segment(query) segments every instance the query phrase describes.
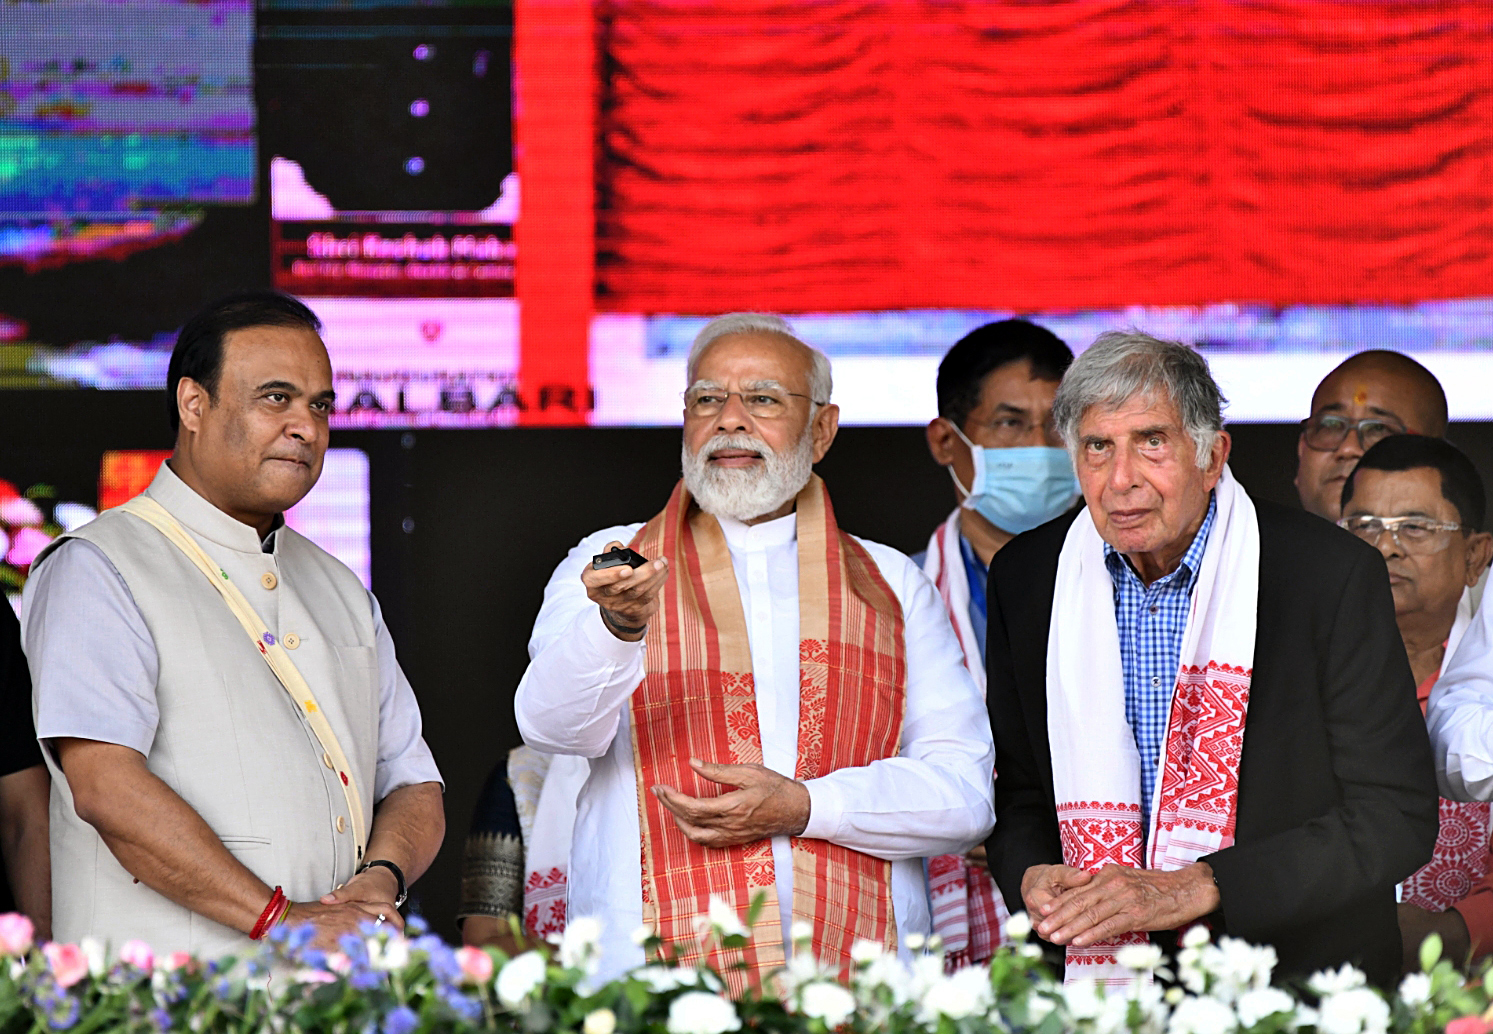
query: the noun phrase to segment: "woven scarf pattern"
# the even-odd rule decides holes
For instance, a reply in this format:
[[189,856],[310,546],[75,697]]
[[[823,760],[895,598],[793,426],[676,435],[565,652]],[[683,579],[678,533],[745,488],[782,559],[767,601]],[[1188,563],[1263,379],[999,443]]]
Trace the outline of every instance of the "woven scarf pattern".
[[[646,675],[632,699],[630,712],[642,836],[643,919],[663,940],[681,951],[681,964],[709,961],[739,990],[785,962],[771,841],[767,840],[720,850],[689,842],[650,788],[663,783],[692,796],[715,797],[731,789],[701,779],[687,766],[690,757],[731,764],[760,764],[763,757],[746,623],[725,536],[715,518],[697,509],[681,482],[663,512],[643,527],[630,545],[645,556],[670,558],[671,572],[646,638]],[[797,498],[800,624],[800,714],[796,779],[805,780],[895,756],[901,743],[906,677],[901,605],[864,548],[838,529],[823,483],[814,475]],[[823,840],[793,838],[794,917],[812,923],[816,956],[848,966],[851,944],[865,938],[895,948],[895,926],[890,899],[890,863]],[[715,895],[745,916],[754,896],[764,900],[748,946],[740,950],[702,949],[694,928]]]

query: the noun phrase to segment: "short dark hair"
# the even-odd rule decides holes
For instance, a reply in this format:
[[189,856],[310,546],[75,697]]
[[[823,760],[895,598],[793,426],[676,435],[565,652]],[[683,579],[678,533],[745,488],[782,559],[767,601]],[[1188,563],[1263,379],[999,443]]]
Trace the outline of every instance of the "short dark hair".
[[1058,382],[1074,359],[1071,349],[1051,331],[1025,320],[1012,318],[983,325],[969,332],[950,349],[938,366],[937,387],[938,414],[962,429],[969,416],[978,406],[985,378],[998,368],[1024,359],[1030,361],[1034,376]]
[[1465,454],[1444,439],[1422,435],[1402,434],[1384,438],[1367,450],[1345,482],[1341,499],[1344,510],[1352,498],[1357,473],[1365,469],[1396,472],[1425,468],[1436,470],[1440,475],[1442,496],[1457,510],[1460,523],[1469,531],[1481,531],[1486,514],[1486,502],[1483,482],[1475,467]]
[[235,294],[215,301],[193,315],[181,328],[168,366],[166,391],[169,422],[174,433],[179,429],[180,419],[176,397],[179,381],[185,376],[202,385],[214,403],[221,375],[224,338],[232,331],[260,326],[303,327],[319,334],[322,328],[321,320],[302,302],[281,292],[257,291]]

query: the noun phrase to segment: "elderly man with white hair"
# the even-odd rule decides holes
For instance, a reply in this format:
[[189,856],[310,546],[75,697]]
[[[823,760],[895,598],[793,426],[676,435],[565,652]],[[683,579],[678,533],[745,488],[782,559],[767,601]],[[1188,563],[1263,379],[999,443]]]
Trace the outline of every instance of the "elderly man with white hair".
[[1152,940],[1167,949],[1192,924],[1275,948],[1284,978],[1352,961],[1382,985],[1398,977],[1401,960],[1395,886],[1430,858],[1437,836],[1437,798],[1429,744],[1412,697],[1413,679],[1397,630],[1386,565],[1376,549],[1311,515],[1251,499],[1226,467],[1231,437],[1222,428],[1222,397],[1202,357],[1189,348],[1136,333],[1105,333],[1071,365],[1054,399],[1054,420],[1075,464],[1086,507],[1016,539],[995,557],[989,576],[988,699],[998,752],[996,825],[987,846],[993,872],[1008,902],[1024,902],[1041,939],[1065,950],[1068,978],[1126,979],[1115,959],[1120,946]]
[[[583,540],[555,570],[530,642],[531,664],[516,694],[516,713],[525,740],[538,750],[589,757],[591,773],[579,797],[569,869],[569,913],[604,922],[603,977],[645,961],[633,932],[644,926],[691,962],[705,957],[739,985],[755,981],[790,955],[804,923],[816,957],[846,967],[857,940],[900,949],[931,926],[922,857],[968,850],[991,829],[993,748],[984,710],[938,596],[924,575],[901,553],[840,531],[824,485],[811,469],[830,447],[839,426],[827,358],[800,341],[779,317],[745,313],[719,317],[699,332],[689,358],[684,406],[683,477],[660,514],[647,523],[606,529]],[[755,901],[750,943],[739,949],[699,941],[695,930],[717,899],[744,918]],[[648,560],[641,566],[593,567],[592,556],[625,543]]]

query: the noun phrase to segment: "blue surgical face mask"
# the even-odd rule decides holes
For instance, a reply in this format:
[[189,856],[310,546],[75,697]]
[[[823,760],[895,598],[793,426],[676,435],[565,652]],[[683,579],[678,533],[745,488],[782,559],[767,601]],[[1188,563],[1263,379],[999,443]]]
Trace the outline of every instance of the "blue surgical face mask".
[[957,488],[964,497],[963,507],[973,510],[1004,531],[1019,534],[1037,527],[1067,511],[1078,499],[1080,490],[1068,453],[1064,449],[1045,446],[1029,446],[1005,448],[985,448],[974,445],[953,422],[948,423],[971,450],[974,469],[973,484],[967,488],[961,484],[951,465],[947,468]]

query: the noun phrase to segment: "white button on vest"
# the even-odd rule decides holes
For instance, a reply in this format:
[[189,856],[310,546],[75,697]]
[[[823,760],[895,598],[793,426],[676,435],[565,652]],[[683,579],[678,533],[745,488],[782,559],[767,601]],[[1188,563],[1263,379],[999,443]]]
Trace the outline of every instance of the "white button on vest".
[[324,765],[330,770],[334,770],[335,767],[329,754],[324,752],[322,758]]
[[343,834],[346,830],[346,826],[344,818],[339,815],[336,820],[336,831]]
[[282,639],[282,643],[286,649],[291,650],[297,649],[301,642],[299,636],[294,633],[287,633]]
[[275,573],[266,571],[261,578],[261,585],[267,590],[272,590],[276,588],[278,582]]

